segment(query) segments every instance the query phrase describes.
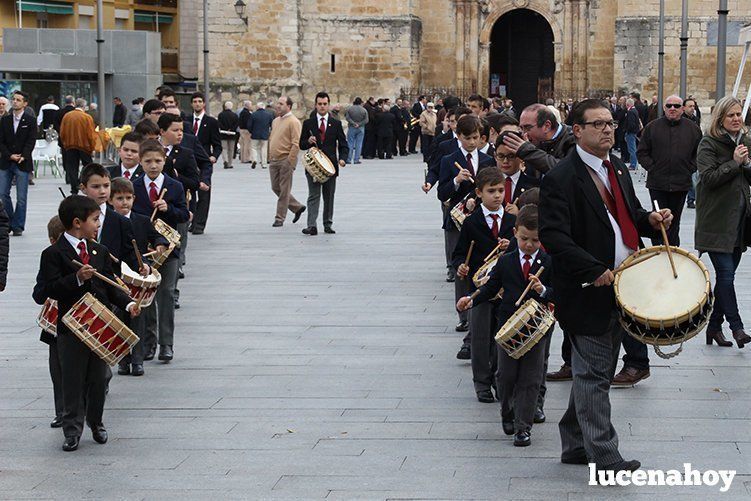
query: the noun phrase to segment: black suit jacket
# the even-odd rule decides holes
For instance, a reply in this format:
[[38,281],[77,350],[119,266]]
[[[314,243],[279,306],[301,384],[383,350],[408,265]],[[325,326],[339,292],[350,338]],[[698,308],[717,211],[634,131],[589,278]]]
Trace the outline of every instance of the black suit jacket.
[[[200,123],[199,131],[195,135],[205,151],[209,156],[213,156],[218,160],[222,154],[221,135],[218,120],[211,116],[205,114]],[[185,127],[189,128],[190,132],[193,133],[193,123],[194,117],[190,116],[185,122]]]
[[198,190],[200,181],[198,168],[195,159],[193,150],[177,145],[172,148],[165,163],[164,170],[165,174],[177,180],[182,184],[185,191],[190,191],[194,193]]
[[511,197],[512,202],[516,200],[521,194],[530,189],[537,187],[539,187],[540,183],[538,179],[528,175],[522,171],[517,182],[513,193]]
[[450,130],[435,137],[431,144],[428,156],[428,174],[425,181],[433,186],[438,182],[440,174],[440,162],[442,157],[439,150],[440,145],[447,141],[451,140],[455,143],[457,142],[453,135],[453,132]]
[[504,213],[499,223],[499,232],[498,239],[494,238],[490,228],[486,222],[482,208],[478,205],[474,212],[465,219],[458,242],[452,254],[452,264],[456,269],[464,263],[472,241],[475,242],[469,265],[470,271],[466,280],[470,280],[477,271],[484,263],[485,257],[496,248],[500,239],[514,240],[514,234],[513,230],[517,219],[513,214]]
[[[157,211],[156,218],[161,219],[175,230],[178,224],[188,222],[189,216],[183,186],[180,182],[165,175],[162,188],[167,190],[163,199],[168,203],[168,210],[165,212]],[[149,197],[145,182],[150,181],[145,177],[134,183],[135,199],[132,211],[150,218],[153,211],[153,207]],[[169,258],[179,257],[179,248],[175,248]]]
[[180,146],[192,150],[199,172],[200,182],[203,182],[208,185],[211,185],[211,180],[213,173],[213,165],[210,160],[209,156],[197,137],[190,134],[184,134]]
[[412,107],[410,112],[412,117],[415,118],[419,118],[420,116],[424,110],[421,104],[418,100],[418,102],[414,103]]
[[321,137],[317,122],[317,114],[310,118],[306,119],[303,123],[299,146],[301,150],[307,150],[312,146],[307,142],[311,136],[315,137],[317,142],[317,146],[327,156],[334,166],[336,171],[335,177],[339,175],[339,170],[338,159],[347,160],[349,153],[349,149],[345,135],[340,121],[328,115],[325,136],[325,140],[321,142]]
[[[542,179],[539,211],[541,243],[552,257],[556,272],[553,279],[553,284],[556,290],[556,316],[564,329],[575,335],[601,335],[605,332],[616,304],[612,287],[580,287],[584,283],[592,282],[608,269],[613,269],[615,265],[615,235],[604,204],[584,162],[575,149]],[[640,236],[652,237],[656,234],[648,222],[649,212],[643,209],[634,191],[628,169],[618,158],[611,155],[610,160],[614,166],[622,193]]]
[[[110,178],[113,179],[118,177],[122,177],[122,171],[121,164],[106,167],[110,175]],[[139,163],[135,170],[130,179],[131,182],[135,182],[137,178],[143,175],[143,169]]]
[[[132,270],[138,270],[138,261],[132,243],[134,236],[133,228],[129,219],[121,215],[108,206],[106,212],[99,239],[99,243],[107,248],[112,255],[116,258],[127,263]],[[113,271],[119,275],[120,271],[119,265],[113,263]]]
[[[62,320],[64,315],[70,310],[71,306],[87,292],[91,293],[109,309],[113,304],[125,311],[131,300],[128,295],[94,277],[79,286],[77,281],[76,274],[78,267],[72,264],[72,260],[81,261],[78,253],[63,235],[56,243],[49,246],[42,252],[37,280],[32,296],[36,304],[43,304],[48,297],[58,301],[58,315],[57,330],[58,336],[65,335],[74,335],[65,325]],[[89,264],[106,277],[114,280],[114,276],[110,257],[106,248],[96,242],[88,241],[87,248],[90,258]]]
[[[480,292],[473,301],[473,306],[480,304],[495,297],[501,289],[505,290],[497,311],[499,321],[502,326],[518,308],[515,304],[527,286],[529,281],[525,281],[520,261],[520,253],[518,248],[511,251],[507,251],[499,260],[491,272],[489,279],[484,285],[480,287]],[[551,281],[553,276],[553,260],[541,248],[530,268],[530,275],[537,273],[541,266],[546,267],[540,277],[541,282],[546,288],[542,296],[532,289],[529,292],[524,301],[531,298],[546,305],[553,296],[553,285]]]
[[[147,251],[150,244],[154,249],[158,245],[168,246],[168,241],[156,230],[148,217],[132,211],[129,217],[132,226],[135,239],[138,247],[137,251],[143,256]],[[147,262],[147,257],[142,259]]]
[[25,160],[18,165],[20,170],[26,172],[33,172],[33,167],[32,152],[36,143],[37,133],[37,127],[36,120],[29,114],[24,112],[21,117],[20,122],[16,131],[14,131],[13,124],[13,112],[11,111],[0,119],[0,170],[6,170],[11,167],[13,163],[9,157],[13,154],[20,154]]
[[[444,156],[441,161],[439,182],[437,191],[439,200],[446,203],[449,209],[453,208],[456,204],[462,201],[467,194],[473,192],[475,186],[474,181],[464,181],[459,185],[458,190],[454,185],[454,179],[459,172],[458,168],[455,165],[455,161],[465,169],[469,166],[460,149],[458,149],[452,154]],[[473,167],[475,176],[484,168],[494,166],[495,164],[492,158],[478,151],[478,161],[479,165]],[[446,212],[443,225],[444,230],[451,228],[453,224],[448,210]]]

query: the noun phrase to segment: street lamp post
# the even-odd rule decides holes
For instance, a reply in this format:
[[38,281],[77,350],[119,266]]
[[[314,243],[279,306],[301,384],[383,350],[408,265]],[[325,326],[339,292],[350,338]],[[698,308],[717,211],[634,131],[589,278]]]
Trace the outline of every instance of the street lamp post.
[[664,39],[665,17],[665,0],[660,0],[659,9],[659,39],[658,62],[658,116],[662,116],[663,112],[662,108],[664,88]]
[[205,112],[209,114],[209,53],[208,30],[208,0],[203,0],[203,53],[204,73],[203,77],[204,83],[204,94]]
[[680,49],[680,94],[683,99],[687,99],[687,56],[688,34],[688,0],[682,0],[682,13],[681,26]]
[[727,0],[719,0],[718,16],[717,47],[717,63],[716,86],[716,101],[725,96],[726,82],[726,55],[727,33],[727,26],[728,4]]

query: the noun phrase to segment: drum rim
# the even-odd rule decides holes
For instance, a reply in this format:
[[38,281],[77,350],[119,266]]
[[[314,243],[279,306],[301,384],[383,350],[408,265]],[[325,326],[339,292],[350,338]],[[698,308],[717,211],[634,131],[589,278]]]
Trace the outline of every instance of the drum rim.
[[[688,321],[692,318],[700,314],[703,308],[709,300],[711,295],[711,283],[709,271],[704,264],[698,257],[682,248],[671,246],[672,253],[683,255],[698,264],[704,275],[705,281],[704,297],[701,301],[680,315],[675,317],[658,319],[649,318],[636,313],[626,305],[621,302],[619,295],[619,287],[621,274],[616,275],[613,285],[616,301],[620,310],[622,315],[626,315],[636,322],[646,326],[659,329],[667,325],[679,325]],[[664,251],[664,246],[652,246],[640,250],[632,254],[623,261],[623,265],[630,263],[637,258],[646,254]]]
[[479,280],[477,275],[480,275],[483,270],[492,270],[499,258],[496,258],[484,263],[478,270],[477,270],[473,276],[473,283],[479,288],[484,284],[478,284]]
[[[505,350],[510,357],[517,359],[524,355],[535,346],[555,322],[555,318],[548,308],[547,308],[532,297],[522,304],[502,326],[497,332],[494,338],[499,345]],[[511,336],[507,336],[501,335],[501,331],[514,319],[519,320],[519,311],[527,311],[530,307],[534,313],[540,312],[542,323],[548,324],[544,329],[540,329],[528,337],[526,341],[522,345],[515,349],[507,349],[508,343],[507,342]],[[530,318],[534,318],[533,314]],[[516,323],[512,325],[516,326]]]
[[[161,275],[157,269],[152,268],[150,274],[146,277],[141,276],[138,272],[132,270],[126,262],[122,260],[121,265],[121,278],[126,284],[133,285],[140,288],[145,288],[149,289],[158,287],[161,282]],[[153,276],[155,278],[150,281],[146,281],[145,278],[149,278]],[[130,275],[126,275],[126,271],[132,274]]]

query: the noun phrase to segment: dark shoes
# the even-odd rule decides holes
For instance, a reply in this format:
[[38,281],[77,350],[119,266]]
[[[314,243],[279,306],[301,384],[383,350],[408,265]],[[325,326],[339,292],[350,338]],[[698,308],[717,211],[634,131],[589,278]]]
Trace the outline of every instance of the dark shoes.
[[725,338],[723,333],[721,330],[717,331],[711,331],[707,328],[706,335],[706,345],[712,345],[715,341],[718,346],[727,347],[732,347],[733,343]]
[[191,233],[194,235],[202,235],[204,234],[204,230],[202,229],[194,229]]
[[471,356],[471,352],[470,345],[466,343],[464,343],[461,347],[456,356],[457,359],[464,360],[470,360]]
[[624,366],[620,372],[613,378],[611,385],[614,386],[632,386],[640,381],[649,377],[650,373],[649,369],[640,369]]
[[143,376],[144,374],[144,369],[142,364],[134,364],[132,365],[131,374],[133,376]]
[[108,435],[106,430],[102,424],[95,426],[91,427],[92,434],[93,438],[97,443],[101,444],[105,444],[108,439]]
[[251,168],[254,169],[256,168],[257,162],[255,161],[253,161],[251,165]]
[[21,236],[23,232],[22,230],[16,229],[17,230],[13,230],[12,233],[13,236]]
[[491,390],[483,390],[477,392],[477,400],[483,403],[494,403],[495,399]]
[[125,363],[121,363],[118,365],[118,369],[117,371],[118,375],[129,375],[131,372],[130,364]]
[[182,267],[179,267],[178,270],[178,277],[179,279],[183,279],[185,278],[185,274]]
[[509,436],[514,434],[514,425],[513,421],[502,421],[502,427],[504,434],[509,435]]
[[514,437],[514,446],[519,447],[525,447],[531,445],[531,435],[529,431],[519,431]]
[[[622,471],[628,471],[632,472],[638,470],[642,464],[638,461],[634,460],[626,461],[625,460],[603,467],[598,466],[597,471],[596,478],[599,484],[601,482],[599,472],[613,472],[612,476],[608,475],[601,481],[606,482],[614,480],[617,474]],[[610,483],[604,485],[615,485]]]
[[469,325],[467,321],[463,321],[456,325],[455,330],[457,332],[467,332],[469,329]]
[[154,359],[156,352],[156,346],[150,346],[148,350],[144,357],[144,360],[149,361]]
[[452,270],[454,269],[448,269],[447,273],[446,282],[453,283],[451,282],[455,282],[455,272]]
[[317,228],[313,226],[314,227],[308,227],[302,230],[302,233],[306,235],[314,236],[318,234],[318,232]]
[[546,421],[546,417],[542,409],[538,408],[536,410],[534,414],[533,423],[538,424],[543,423]]
[[292,223],[296,223],[300,218],[305,211],[306,210],[306,206],[304,206],[296,212],[292,221]]
[[334,229],[332,227],[328,226],[329,227],[324,227],[324,232],[328,234],[334,234],[336,233]]
[[283,222],[281,221],[274,221],[274,224],[273,222],[272,227],[281,227],[283,226]]
[[77,450],[80,441],[80,437],[76,436],[71,437],[66,437],[64,443],[62,447],[63,451],[69,452]]
[[159,355],[158,356],[158,360],[163,361],[171,361],[173,358],[173,350],[171,345],[160,345]]
[[568,464],[581,465],[585,465],[589,464],[589,460],[584,452],[579,455],[565,456],[561,456],[561,463]]
[[62,419],[62,417],[58,417],[55,417],[50,424],[50,427],[53,428],[61,428],[63,424]]
[[739,348],[743,348],[745,344],[751,343],[751,337],[747,335],[743,329],[738,330],[732,332],[733,336],[737,343]]
[[572,370],[570,366],[564,363],[559,370],[555,372],[551,372],[546,374],[546,381],[568,381],[572,380]]

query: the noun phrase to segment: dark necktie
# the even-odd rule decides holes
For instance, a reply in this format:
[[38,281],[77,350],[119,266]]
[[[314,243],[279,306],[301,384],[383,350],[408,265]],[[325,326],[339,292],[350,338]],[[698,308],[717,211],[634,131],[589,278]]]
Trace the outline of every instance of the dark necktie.
[[130,179],[131,175],[131,174],[127,169],[124,173],[124,177],[127,179]]
[[468,153],[466,158],[467,160],[468,169],[473,177],[474,177],[475,173],[473,166],[472,159],[472,154],[470,153]]
[[79,256],[81,263],[85,265],[89,264],[90,258],[88,253],[86,249],[86,244],[82,241],[80,242],[79,242],[77,246],[79,250]]
[[199,119],[197,118],[196,117],[194,123],[193,127],[193,131],[194,135],[196,135],[198,130],[199,124]]
[[321,118],[321,123],[319,129],[321,140],[322,144],[325,140],[326,127],[324,118]]
[[522,266],[522,270],[525,282],[529,280],[529,277],[531,265],[531,256],[525,254],[523,258],[524,262]]
[[499,225],[498,221],[501,215],[492,213],[491,212],[490,216],[493,220],[491,231],[492,234],[494,239],[498,239],[499,233]]
[[156,185],[155,181],[150,183],[149,197],[152,204],[158,200],[159,196],[157,192]]
[[513,189],[513,183],[511,177],[507,176],[505,182],[504,203],[509,205],[512,201]]
[[638,249],[639,238],[637,230],[627,207],[617,179],[613,164],[608,160],[604,160],[603,165],[607,168],[611,191],[614,199],[616,212],[613,216],[617,221],[621,231],[623,241],[626,246],[633,250]]

